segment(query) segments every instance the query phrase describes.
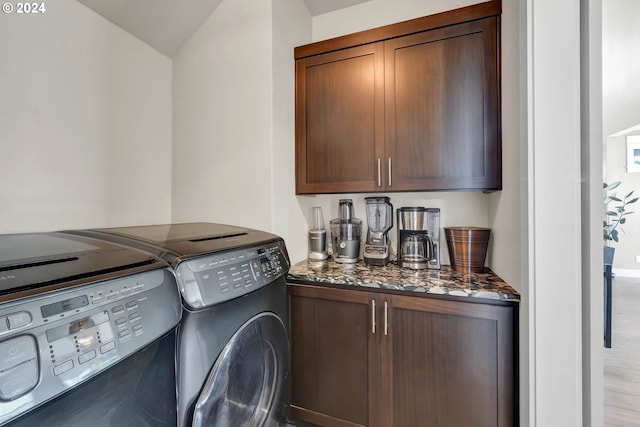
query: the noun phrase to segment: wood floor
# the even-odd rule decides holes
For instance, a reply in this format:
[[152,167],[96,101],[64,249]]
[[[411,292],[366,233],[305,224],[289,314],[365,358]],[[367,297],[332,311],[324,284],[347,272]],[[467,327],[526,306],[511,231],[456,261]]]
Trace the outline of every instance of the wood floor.
[[612,319],[612,349],[605,349],[604,356],[604,373],[605,427],[640,427],[640,278],[615,277],[613,282]]

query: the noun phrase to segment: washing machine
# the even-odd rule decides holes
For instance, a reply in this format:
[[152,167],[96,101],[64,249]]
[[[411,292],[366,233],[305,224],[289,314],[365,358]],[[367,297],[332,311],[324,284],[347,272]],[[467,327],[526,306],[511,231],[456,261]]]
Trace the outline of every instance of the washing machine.
[[278,236],[261,231],[227,225],[207,223],[186,223],[77,231],[73,232],[102,238],[148,251],[166,260],[174,269],[184,308],[178,335],[177,365],[178,379],[178,426],[255,427],[268,427],[285,425],[288,405],[289,347],[287,331],[288,311],[285,277],[290,265],[284,241]]
[[92,238],[55,233],[0,234],[0,425],[16,427],[45,426],[49,427],[170,426],[177,425],[175,358],[178,325],[182,314],[181,301],[173,272],[165,261],[146,252]]

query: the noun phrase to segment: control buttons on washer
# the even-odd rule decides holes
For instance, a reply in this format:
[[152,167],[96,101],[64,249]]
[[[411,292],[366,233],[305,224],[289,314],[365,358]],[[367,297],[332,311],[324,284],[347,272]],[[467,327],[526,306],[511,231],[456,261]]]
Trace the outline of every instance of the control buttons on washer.
[[124,306],[120,305],[117,305],[111,309],[112,313],[117,314],[122,313],[124,310]]
[[103,302],[103,299],[100,297],[95,297],[92,302],[92,304],[99,304]]
[[115,324],[118,326],[122,326],[122,325],[126,324],[127,320],[125,317],[122,317],[115,320]]
[[133,292],[133,289],[129,288],[127,289],[123,289],[121,293],[121,295],[123,295],[124,296],[129,294]]
[[57,376],[70,370],[74,367],[74,365],[73,360],[67,360],[67,361],[56,366],[54,366],[53,371],[54,375]]
[[21,311],[23,312],[14,313],[7,316],[7,320],[9,329],[12,330],[25,326],[31,323],[32,319],[30,313],[25,311]]
[[250,264],[253,272],[256,278],[260,278],[261,276],[261,272],[260,267],[257,261],[252,259]]
[[19,337],[7,340],[0,343],[0,372],[4,372],[11,368],[37,357],[35,341],[33,337],[25,335]]
[[96,356],[96,352],[95,350],[91,350],[89,351],[84,353],[79,356],[78,359],[80,364],[83,364],[95,358]]
[[132,322],[140,319],[141,317],[140,313],[136,311],[129,315],[129,320]]
[[118,338],[121,340],[128,338],[130,335],[131,334],[129,328],[118,333]]
[[132,329],[135,335],[139,335],[143,333],[143,325],[141,324],[137,324],[133,326]]
[[134,285],[133,290],[135,292],[139,292],[144,290],[144,284],[139,284],[135,286]]
[[0,399],[7,400],[12,400],[26,393],[36,385],[38,380],[38,370],[36,346],[34,338],[30,336],[24,335],[0,343]]
[[116,345],[114,341],[110,341],[110,342],[104,344],[100,346],[100,350],[101,354],[104,354],[110,351],[115,349]]
[[38,381],[38,367],[36,359],[32,359],[22,364],[0,373],[0,399],[5,400],[12,400],[25,394],[35,387]]
[[138,307],[138,303],[135,301],[130,302],[126,303],[126,308],[129,309],[133,309]]
[[120,296],[120,294],[117,290],[116,292],[112,292],[108,294],[107,299],[110,300],[114,299]]

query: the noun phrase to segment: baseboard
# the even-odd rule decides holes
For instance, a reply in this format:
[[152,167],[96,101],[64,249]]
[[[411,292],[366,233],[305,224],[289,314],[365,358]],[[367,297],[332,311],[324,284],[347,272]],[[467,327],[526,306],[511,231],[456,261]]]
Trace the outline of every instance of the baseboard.
[[620,269],[614,268],[612,273],[616,276],[623,277],[627,277],[640,278],[640,270],[632,269]]

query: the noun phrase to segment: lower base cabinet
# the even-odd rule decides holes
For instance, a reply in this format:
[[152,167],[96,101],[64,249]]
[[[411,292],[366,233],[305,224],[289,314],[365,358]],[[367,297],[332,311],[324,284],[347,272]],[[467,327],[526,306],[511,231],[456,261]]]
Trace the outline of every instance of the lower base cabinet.
[[518,306],[508,303],[479,303],[320,287],[300,284],[289,284],[291,356],[291,399],[290,418],[325,427],[504,427],[517,425],[516,315]]

